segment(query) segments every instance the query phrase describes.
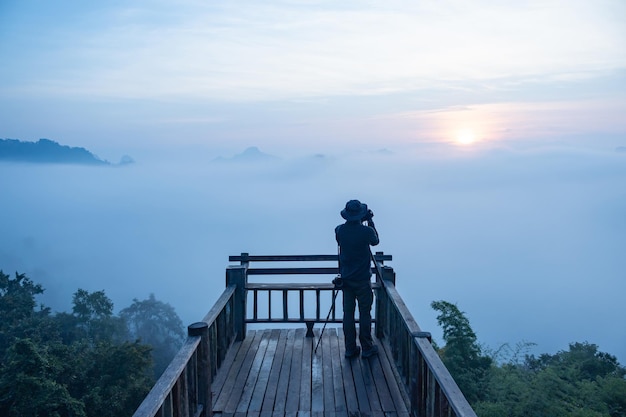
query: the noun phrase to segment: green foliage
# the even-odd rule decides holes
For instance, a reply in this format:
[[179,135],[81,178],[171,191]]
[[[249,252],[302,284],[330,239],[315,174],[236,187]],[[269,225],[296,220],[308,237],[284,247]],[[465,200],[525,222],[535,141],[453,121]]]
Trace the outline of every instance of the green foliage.
[[609,376],[624,377],[626,373],[626,370],[620,366],[615,356],[602,352],[598,352],[598,345],[586,343],[572,343],[569,347],[569,351],[561,351],[554,355],[544,354],[537,359],[533,356],[527,357],[527,365],[533,369],[539,369],[554,368],[569,374],[570,379],[583,380],[594,380],[599,377],[605,377]]
[[83,357],[83,381],[80,395],[89,416],[110,417],[124,415],[130,415],[142,401],[153,381],[146,370],[151,367],[150,347],[137,343],[125,342],[121,344],[100,343]]
[[36,296],[43,293],[43,288],[39,285],[34,283],[23,274],[16,273],[14,279],[0,271],[0,318],[0,360],[17,339],[27,339],[32,340],[37,344],[44,344],[56,337],[57,329],[54,323],[50,318],[50,310],[43,308],[36,309]]
[[[142,340],[130,342],[125,320],[113,314],[113,304],[103,291],[90,292],[80,289],[74,294],[72,313],[51,314],[49,309],[37,306],[35,297],[43,292],[43,288],[20,273],[12,278],[0,271],[0,366],[0,416],[101,417],[131,415],[153,385],[152,347]],[[145,304],[137,301],[127,310],[131,312],[143,311],[142,306],[153,312],[152,320],[166,320],[160,326],[154,325],[144,330],[155,332],[151,340],[172,344],[182,332],[182,325],[173,308],[150,297]],[[162,360],[169,362],[173,354],[171,350],[163,354]]]
[[[586,342],[570,344],[568,351],[560,351],[553,355],[543,354],[538,357],[526,354],[522,361],[519,354],[533,344],[526,343],[518,344],[515,350],[508,354],[508,360],[500,365],[494,360],[486,361],[469,321],[456,305],[444,301],[432,302],[432,307],[441,313],[436,317],[443,329],[445,346],[437,350],[443,361],[479,417],[626,417],[626,368],[622,367],[614,356],[598,350],[598,346]],[[494,358],[507,354],[508,346],[504,345],[494,354]]]
[[148,299],[141,301],[134,299],[133,304],[120,312],[120,317],[125,321],[131,337],[151,346],[153,350],[152,355],[154,362],[155,377],[160,376],[180,347],[185,337],[182,322],[171,305],[156,300],[152,293]]
[[57,382],[56,378],[62,367],[57,358],[47,352],[45,348],[39,347],[28,339],[19,339],[14,342],[6,353],[0,371],[0,415],[12,417],[29,416],[79,417],[86,416],[83,404],[71,396],[66,386]]
[[440,313],[437,317],[438,324],[443,328],[443,337],[446,345],[438,351],[441,358],[469,402],[475,402],[483,398],[486,386],[490,376],[489,371],[493,360],[489,356],[483,355],[481,347],[477,344],[477,337],[470,325],[469,321],[456,305],[445,301],[431,302],[431,307]]
[[[528,355],[525,363],[492,368],[492,376],[485,401],[475,404],[476,413],[481,417],[493,415],[489,411],[498,406],[507,411],[504,415],[513,417],[522,416],[544,417],[553,416],[610,416],[614,417],[625,416],[626,404],[626,380],[622,377],[624,369],[614,362],[612,356],[597,351],[595,345],[584,343],[570,344],[570,351],[563,351],[553,355],[543,355],[538,359]],[[592,369],[601,370],[602,376],[598,374],[593,375],[580,371],[591,366]],[[614,363],[614,367],[608,368],[606,363]],[[584,356],[580,357],[581,351],[587,352]]]
[[23,274],[16,273],[14,279],[0,271],[0,297],[2,301],[0,304],[0,314],[3,318],[2,322],[6,325],[12,325],[19,321],[31,316],[36,305],[35,296],[43,293],[43,289],[40,284],[35,284]]
[[73,314],[61,313],[57,314],[56,320],[59,324],[63,339],[66,343],[70,343],[81,340],[90,340],[93,344],[102,341],[114,340],[120,342],[127,338],[127,334],[125,324],[121,318],[113,316],[113,302],[105,295],[104,291],[98,291],[90,293],[80,288],[73,296]]
[[113,304],[111,300],[107,298],[103,290],[91,293],[80,288],[73,296],[73,314],[83,321],[85,321],[110,318],[113,314]]

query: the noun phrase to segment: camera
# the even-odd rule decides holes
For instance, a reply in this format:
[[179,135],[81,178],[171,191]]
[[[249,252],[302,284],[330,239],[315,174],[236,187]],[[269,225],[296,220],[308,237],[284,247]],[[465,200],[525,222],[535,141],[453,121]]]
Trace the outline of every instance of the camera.
[[371,209],[368,209],[366,213],[362,219],[361,221],[363,222],[367,221],[371,221],[374,215]]
[[332,281],[332,283],[336,289],[342,288],[343,284],[343,279],[338,274]]

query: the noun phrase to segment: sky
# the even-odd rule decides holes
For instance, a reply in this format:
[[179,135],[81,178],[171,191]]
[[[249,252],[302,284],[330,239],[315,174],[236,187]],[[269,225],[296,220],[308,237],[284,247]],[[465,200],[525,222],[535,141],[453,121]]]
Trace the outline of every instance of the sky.
[[[626,362],[626,335],[615,328],[617,318],[626,315],[622,294],[626,292],[622,251],[626,242],[626,136],[626,3],[620,0],[466,1],[159,1],[104,1],[0,1],[0,137],[32,141],[47,137],[64,145],[82,147],[114,163],[126,154],[138,161],[131,167],[98,168],[4,164],[0,166],[3,213],[0,270],[26,272],[45,283],[48,302],[63,309],[78,285],[108,292],[120,308],[151,293],[173,304],[187,323],[203,316],[219,292],[228,255],[244,252],[265,254],[334,252],[332,232],[345,201],[359,197],[374,209],[381,233],[381,250],[393,254],[400,290],[421,327],[437,333],[430,301],[442,299],[459,304],[488,345],[524,340],[538,343],[539,352],[566,349],[569,342],[589,340]],[[214,163],[215,157],[229,158],[252,146],[279,158],[270,164]]]
[[223,150],[254,145],[273,151],[288,148],[289,152],[320,151],[321,146],[338,148],[404,146],[427,141],[496,141],[543,140],[575,135],[622,135],[625,126],[626,6],[621,0],[561,0],[505,2],[483,1],[335,1],[114,1],[96,5],[75,1],[3,1],[0,6],[0,56],[5,57],[0,73],[0,119],[3,137],[31,140],[50,136],[72,145],[85,146],[111,160],[126,150],[138,152],[145,147],[156,149],[203,146]]

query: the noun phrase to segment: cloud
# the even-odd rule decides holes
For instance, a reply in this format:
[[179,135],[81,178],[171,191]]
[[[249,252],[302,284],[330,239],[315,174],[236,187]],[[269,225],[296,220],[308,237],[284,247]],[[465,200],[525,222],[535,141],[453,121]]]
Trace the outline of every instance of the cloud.
[[380,250],[393,255],[399,290],[421,327],[438,335],[434,313],[429,308],[430,300],[443,299],[458,303],[469,315],[481,341],[493,347],[522,340],[537,342],[539,353],[566,348],[568,342],[587,340],[626,361],[625,340],[605,318],[626,315],[620,296],[624,292],[622,252],[626,228],[622,215],[626,207],[624,156],[610,148],[603,152],[566,148],[484,149],[469,153],[446,144],[390,153],[355,152],[343,155],[284,157],[262,164],[214,164],[210,154],[194,159],[149,159],[118,169],[53,166],[0,165],[0,175],[13,180],[3,184],[3,196],[12,203],[3,207],[0,269],[24,272],[47,288],[43,302],[59,310],[68,309],[72,293],[78,288],[106,291],[119,309],[150,293],[174,306],[187,324],[206,314],[222,287],[228,255],[249,252],[255,254],[300,254],[335,253],[332,230],[341,220],[339,212],[349,198],[358,198],[371,205],[381,236]]
[[[131,153],[138,163],[118,170],[87,170],[83,168],[0,166],[4,199],[0,267],[31,273],[49,288],[62,281],[70,293],[80,285],[92,290],[108,289],[119,307],[149,291],[178,307],[186,321],[198,319],[210,305],[213,288],[222,285],[226,256],[237,252],[282,253],[288,247],[303,252],[334,252],[331,230],[346,199],[358,197],[376,208],[385,250],[394,255],[399,278],[417,319],[427,329],[436,328],[428,305],[434,298],[456,301],[477,320],[479,335],[493,331],[510,343],[518,337],[563,349],[568,340],[550,338],[556,326],[576,340],[582,335],[612,351],[625,346],[600,318],[624,315],[618,273],[623,270],[616,248],[624,248],[624,155],[614,150],[624,146],[625,3],[618,0],[558,0],[495,4],[491,1],[363,2],[300,1],[208,3],[197,1],[136,1],[95,6],[70,2],[13,3],[0,14],[0,55],[13,57],[0,68],[0,114],[3,136],[31,140],[47,136],[73,146],[84,146],[99,155]],[[233,166],[210,163],[217,155],[234,155],[251,145],[283,158],[261,166]],[[471,129],[484,140],[465,148],[451,143],[458,129]],[[593,311],[584,292],[604,301]],[[370,153],[382,147],[392,150],[392,155]],[[60,289],[48,300],[62,303]],[[511,330],[510,321],[522,323]]]
[[600,100],[596,99],[549,100],[532,102],[506,102],[457,106],[449,106],[442,108],[412,111],[378,116],[377,119],[386,120],[413,127],[424,138],[436,141],[454,142],[459,130],[468,130],[474,133],[478,141],[490,141],[537,138],[541,139],[586,134],[618,134],[626,130],[626,125],[622,116],[626,110],[626,101],[619,98],[609,99]]
[[504,140],[549,140],[572,134],[594,137],[623,133],[625,55],[621,2],[606,0],[598,3],[551,1],[495,5],[490,2],[341,2],[237,2],[225,3],[140,1],[92,6],[57,1],[54,8],[41,4],[43,14],[36,15],[36,3],[14,3],[3,16],[3,34],[0,53],[13,58],[0,68],[0,120],[5,136],[31,140],[50,136],[76,146],[85,146],[114,161],[126,152],[141,160],[142,154],[175,145],[212,145],[216,154],[231,147],[260,146],[272,154],[278,147],[310,152],[410,145],[416,142],[451,141],[462,131],[474,129],[476,138]]
[[434,84],[463,80],[495,80],[506,76],[527,80],[601,72],[624,67],[626,58],[622,24],[610,11],[618,12],[625,7],[619,2],[609,1],[598,3],[552,1],[501,6],[453,1],[418,4],[363,2],[338,5],[326,2],[304,4],[289,2],[260,3],[244,2],[218,5],[189,2],[174,5],[137,2],[128,9],[112,9],[102,14],[92,30],[79,25],[69,30],[53,30],[50,42],[54,47],[45,54],[49,69],[20,85],[20,91],[67,95],[137,98],[180,97],[243,101],[256,100],[278,100],[336,95],[375,95],[428,88]]

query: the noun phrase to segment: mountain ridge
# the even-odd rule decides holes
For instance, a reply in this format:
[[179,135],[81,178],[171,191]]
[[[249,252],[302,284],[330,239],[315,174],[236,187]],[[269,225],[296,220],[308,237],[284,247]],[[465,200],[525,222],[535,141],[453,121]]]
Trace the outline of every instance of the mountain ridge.
[[268,154],[263,152],[256,146],[250,146],[240,153],[228,158],[221,157],[221,156],[214,159],[214,162],[237,162],[248,163],[250,162],[255,163],[262,162],[277,161],[281,159],[274,155]]
[[[109,161],[101,159],[83,147],[73,147],[62,145],[55,141],[41,137],[37,142],[22,141],[17,139],[0,139],[0,162],[24,162],[28,163],[57,164],[101,165],[112,165]],[[119,164],[127,164],[133,162],[132,158],[128,156],[124,156]]]

